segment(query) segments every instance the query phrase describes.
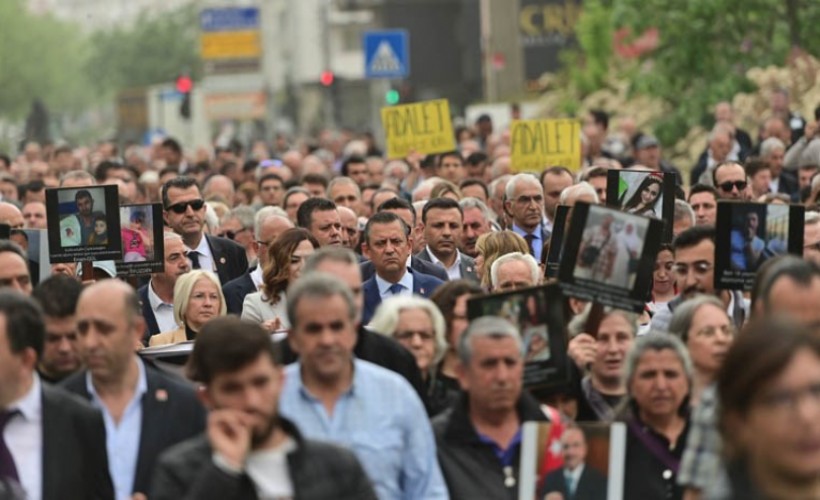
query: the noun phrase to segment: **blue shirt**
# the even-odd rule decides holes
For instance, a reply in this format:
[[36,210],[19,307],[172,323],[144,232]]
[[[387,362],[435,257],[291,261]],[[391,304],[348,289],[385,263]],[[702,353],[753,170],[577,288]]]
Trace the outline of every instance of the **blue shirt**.
[[507,449],[503,449],[490,437],[478,433],[479,442],[480,441],[489,445],[503,466],[512,466],[519,453],[522,435],[520,426]]
[[[404,295],[411,296],[413,293],[413,285],[414,285],[412,272],[406,271],[402,277],[397,283],[398,284],[402,285],[403,289],[398,295]],[[393,284],[383,279],[375,273],[375,278],[381,299],[386,300],[394,295],[390,290],[390,288]]]
[[351,449],[359,459],[368,475],[380,500],[413,500],[446,499],[448,494],[437,459],[435,440],[426,412],[417,394],[406,380],[399,375],[368,362],[356,359],[351,387],[336,400],[332,415],[328,414],[321,402],[310,393],[301,380],[301,363],[297,362],[285,367],[285,382],[279,404],[281,415],[294,421],[306,437],[335,443]]
[[526,236],[530,234],[534,237],[532,243],[533,255],[537,262],[541,262],[541,255],[544,244],[542,226],[540,224],[533,233],[529,233],[515,224],[514,223],[511,230],[526,240]]
[[117,500],[130,500],[133,490],[140,444],[142,420],[142,397],[147,391],[147,380],[143,363],[137,356],[137,361],[139,373],[134,394],[125,409],[119,423],[116,423],[105,405],[96,392],[92,382],[90,372],[86,372],[86,387],[91,396],[93,405],[100,409],[103,415],[106,432],[106,442],[109,471],[114,487]]

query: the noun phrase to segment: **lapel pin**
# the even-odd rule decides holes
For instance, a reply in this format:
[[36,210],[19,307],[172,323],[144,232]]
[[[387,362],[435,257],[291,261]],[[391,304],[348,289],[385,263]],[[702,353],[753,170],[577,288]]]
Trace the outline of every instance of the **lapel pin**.
[[422,294],[422,295],[426,293],[424,288],[420,288],[420,294]]
[[168,392],[164,389],[157,389],[155,393],[155,397],[158,402],[166,402],[168,399]]
[[225,264],[226,262],[226,261],[225,257],[221,257],[219,261],[220,261],[221,264]]

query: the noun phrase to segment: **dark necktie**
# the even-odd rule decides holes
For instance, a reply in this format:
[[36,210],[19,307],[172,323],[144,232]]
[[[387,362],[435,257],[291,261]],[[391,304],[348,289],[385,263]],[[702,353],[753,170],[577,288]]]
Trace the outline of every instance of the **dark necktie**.
[[189,251],[187,255],[190,260],[192,265],[192,269],[200,269],[201,267],[199,259],[199,253],[195,250],[191,250],[193,251]]
[[15,416],[20,413],[17,409],[11,411],[7,410],[0,411],[0,479],[12,479],[19,482],[18,472],[12,455],[5,441],[4,434],[4,430],[8,422]]
[[529,248],[529,253],[534,257],[536,256],[535,255],[533,243],[535,239],[535,235],[531,234],[528,234],[524,236]]
[[404,286],[399,283],[395,283],[390,286],[389,289],[392,295],[398,295],[404,290]]

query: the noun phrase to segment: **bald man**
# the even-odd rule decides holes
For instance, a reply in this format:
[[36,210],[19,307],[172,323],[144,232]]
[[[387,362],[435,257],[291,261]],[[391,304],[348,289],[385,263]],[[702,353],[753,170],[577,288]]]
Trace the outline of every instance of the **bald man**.
[[13,229],[19,229],[23,228],[25,224],[25,220],[21,211],[13,204],[6,202],[0,202],[0,223],[9,225]]
[[168,447],[201,433],[205,428],[205,413],[192,387],[180,379],[166,374],[151,362],[143,359],[135,351],[146,329],[136,292],[126,283],[111,279],[97,282],[87,287],[80,296],[76,312],[79,354],[87,369],[73,375],[61,383],[62,387],[88,400],[104,414],[109,468],[117,498],[130,498],[137,493],[147,494],[150,480],[157,457]]
[[223,288],[228,313],[241,315],[245,296],[258,290],[262,283],[262,274],[269,261],[268,253],[270,246],[276,238],[286,230],[295,226],[286,215],[282,215],[283,211],[274,207],[265,207],[256,214],[254,235],[255,241],[253,242],[258,258],[258,265],[244,274],[226,283]]

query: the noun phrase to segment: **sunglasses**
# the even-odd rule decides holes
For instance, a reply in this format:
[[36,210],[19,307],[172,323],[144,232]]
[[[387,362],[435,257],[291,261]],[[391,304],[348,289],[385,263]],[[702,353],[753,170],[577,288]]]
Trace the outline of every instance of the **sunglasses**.
[[218,236],[232,240],[234,240],[236,236],[248,230],[248,228],[243,228],[238,231],[234,231],[228,230],[221,233]]
[[731,192],[733,188],[737,188],[738,191],[742,191],[746,189],[747,185],[747,181],[736,181],[732,182],[728,180],[727,182],[721,183],[718,187],[724,192]]
[[205,201],[201,199],[197,199],[188,201],[176,203],[166,208],[166,210],[172,211],[178,214],[182,214],[186,212],[189,206],[195,211],[199,211],[204,207]]

